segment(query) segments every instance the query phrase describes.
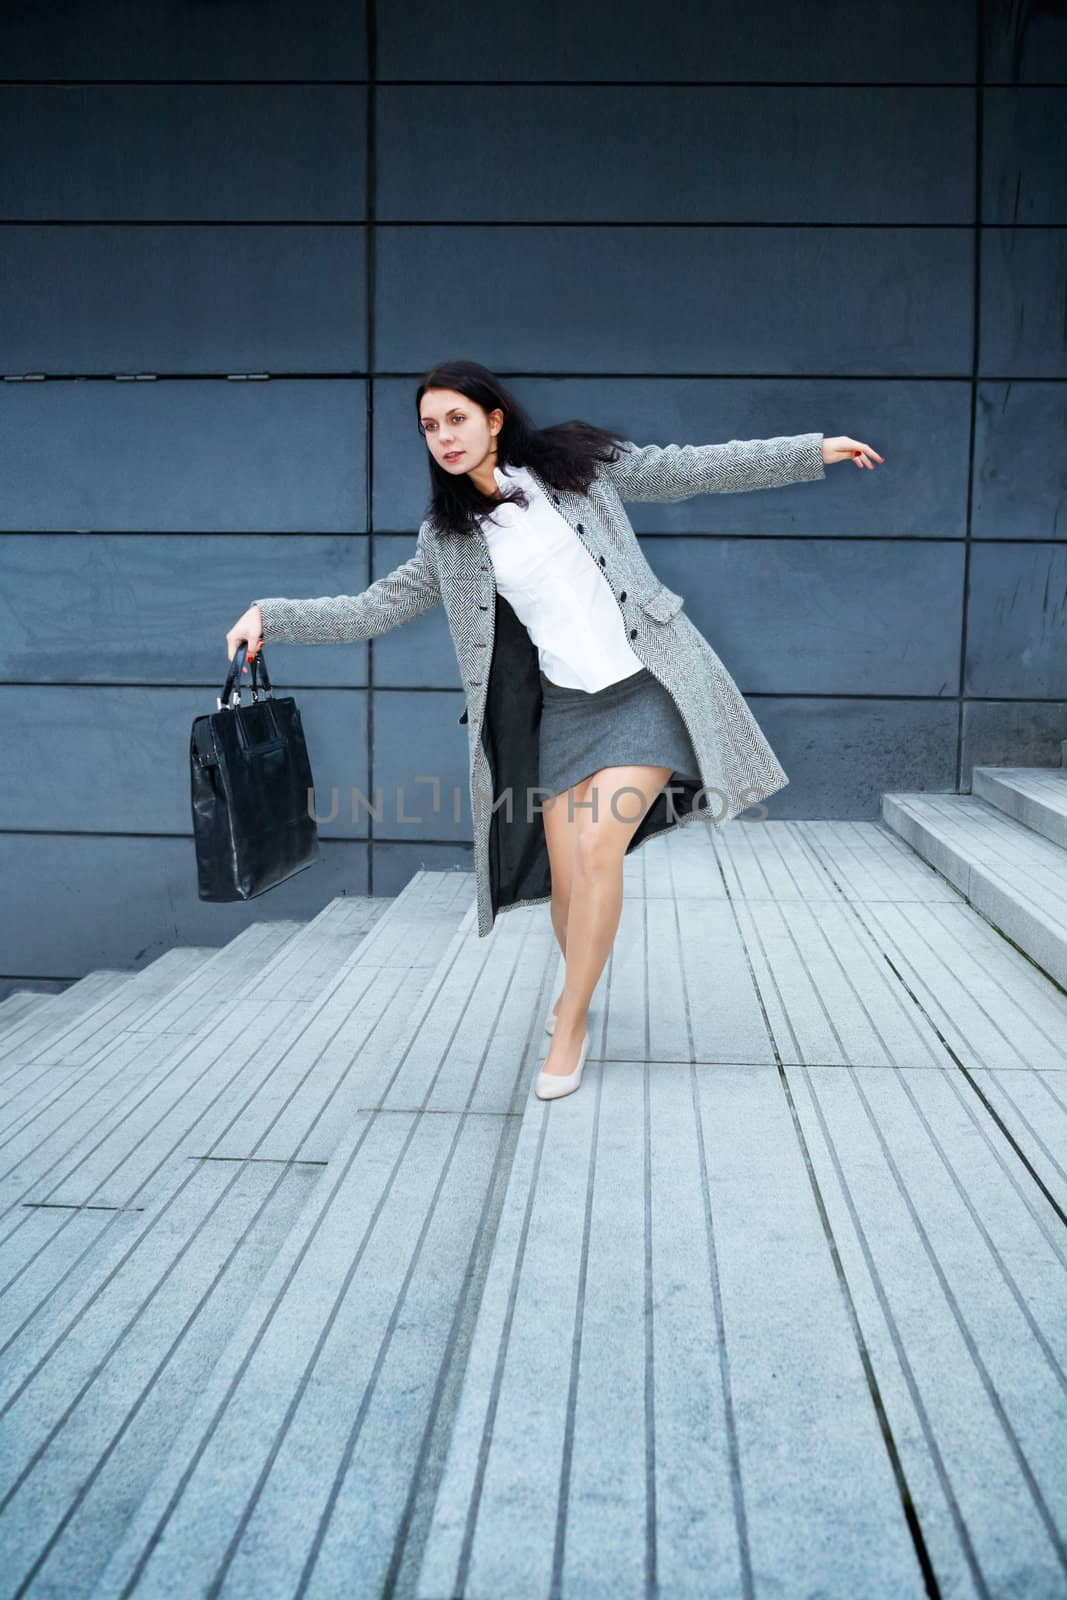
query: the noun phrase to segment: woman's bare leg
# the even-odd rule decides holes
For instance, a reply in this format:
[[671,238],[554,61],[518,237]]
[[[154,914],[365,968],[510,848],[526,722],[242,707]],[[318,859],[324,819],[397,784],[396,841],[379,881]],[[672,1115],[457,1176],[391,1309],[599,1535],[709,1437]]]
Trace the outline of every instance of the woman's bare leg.
[[576,812],[576,833],[566,933],[566,978],[559,1004],[557,1024],[542,1071],[569,1074],[575,1069],[586,1029],[589,1002],[611,950],[620,920],[623,896],[623,861],[630,839],[655,798],[671,777],[671,769],[642,765],[603,768],[588,781],[583,799],[590,804]]
[[[550,915],[554,931],[562,953],[566,958],[568,917],[572,886],[578,822],[583,813],[581,804],[593,779],[591,775],[566,791],[543,802],[542,812],[550,861],[551,887]],[[553,1012],[558,1015],[561,996],[553,1006]]]

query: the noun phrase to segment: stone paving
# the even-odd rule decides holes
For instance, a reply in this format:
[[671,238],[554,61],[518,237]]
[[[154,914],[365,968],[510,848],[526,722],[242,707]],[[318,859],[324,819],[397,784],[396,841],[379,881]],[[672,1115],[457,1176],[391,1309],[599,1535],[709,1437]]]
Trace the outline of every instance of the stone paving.
[[139,974],[98,974],[43,1003],[0,1006],[0,1270],[0,1595],[408,1597],[414,1600],[668,1597],[909,1600],[913,1596],[1067,1598],[1067,992],[885,820],[874,822],[769,822],[669,834],[627,857],[623,923],[591,1008],[592,1043],[580,1092],[549,1103],[531,1093],[563,964],[544,906],[508,913],[479,941],[470,874],[423,871],[394,901],[336,900],[308,925],[261,921],[221,950],[174,951]]

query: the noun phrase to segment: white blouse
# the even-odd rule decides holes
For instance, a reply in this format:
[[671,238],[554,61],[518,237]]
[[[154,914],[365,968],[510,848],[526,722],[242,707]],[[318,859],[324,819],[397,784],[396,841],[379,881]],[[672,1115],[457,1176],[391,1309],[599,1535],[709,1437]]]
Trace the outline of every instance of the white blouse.
[[541,671],[555,683],[594,692],[637,672],[644,665],[629,645],[623,616],[608,579],[578,536],[523,466],[494,467],[497,486],[503,491],[516,484],[525,490],[529,505],[498,504],[489,517],[483,514],[479,523],[490,552],[497,588],[515,611],[538,650]]

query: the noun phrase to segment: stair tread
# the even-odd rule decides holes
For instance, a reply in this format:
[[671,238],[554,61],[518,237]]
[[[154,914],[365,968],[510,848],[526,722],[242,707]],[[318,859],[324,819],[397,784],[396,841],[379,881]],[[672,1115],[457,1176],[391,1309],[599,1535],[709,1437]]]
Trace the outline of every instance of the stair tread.
[[[472,881],[426,884],[427,941],[417,939],[418,905],[392,902],[362,942],[371,978],[384,982],[410,955],[419,993],[394,983],[390,1002],[403,1021],[371,1064],[385,1093],[371,1106],[350,1102],[347,1126],[316,1172],[305,1161],[174,1163],[143,1212],[121,1212],[95,1256],[84,1232],[63,1268],[63,1302],[15,1353],[33,1411],[8,1470],[27,1469],[27,1491],[7,1509],[8,1546],[27,1561],[59,1529],[41,1575],[105,1600],[137,1582],[162,1591],[177,1570],[190,1591],[228,1583],[248,1592],[349,1589],[422,1595],[552,1593],[552,1561],[565,1526],[563,1589],[626,1588],[654,1540],[664,1592],[724,1582],[723,1552],[748,1547],[766,1586],[863,1592],[874,1547],[886,1592],[915,1590],[914,1554],[866,1373],[875,1373],[922,1526],[944,1525],[943,1479],[963,1482],[976,1453],[1002,1438],[987,1388],[1026,1445],[1028,1473],[1054,1486],[1065,1440],[1046,1352],[1058,1317],[1039,1205],[1021,1204],[1013,1186],[1031,1182],[1004,1130],[1063,1203],[1067,1182],[1054,1154],[1067,1111],[1042,1081],[1059,1078],[1053,1042],[1067,1033],[1067,999],[960,898],[860,896],[838,890],[836,830],[771,823],[707,841],[708,859],[748,891],[718,898],[687,893],[694,860],[648,850],[591,1014],[596,1040],[579,1097],[545,1104],[530,1093],[561,961],[543,907],[502,918],[492,942],[477,939]],[[983,1510],[1006,1567],[1033,1560],[1028,1484],[1005,1451],[1001,1491]],[[351,1032],[349,1055],[326,1060],[306,1041],[324,1096],[341,1093],[359,1043]],[[349,907],[334,903],[305,947],[340,954]],[[33,1212],[22,1250],[46,1262],[57,1214]],[[855,823],[850,844],[889,856],[883,824]],[[988,1271],[990,1238],[1011,1259],[1013,1279]],[[995,1123],[958,1070],[959,1059],[998,1112]],[[32,1454],[54,1418],[56,1434],[39,1469]],[[951,1395],[925,1419],[914,1396]],[[735,1493],[738,1456],[744,1461],[744,1530]],[[965,1569],[939,1553],[944,1588]],[[432,968],[427,954],[452,919],[453,929]],[[32,1366],[61,1337],[59,1361]],[[956,1298],[940,1292],[931,1251]],[[755,871],[778,854],[781,877]]]
[[1057,845],[1067,848],[1067,771],[1061,769],[1011,768],[982,767],[973,768],[972,791],[977,797],[982,798]]
[[885,794],[882,813],[889,825],[897,828],[918,853],[927,857],[1003,934],[1018,944],[1043,970],[1061,984],[1067,979],[1067,848],[978,795]]
[[[398,1293],[406,1290],[406,1318],[390,1343],[391,1360],[382,1377],[379,1403],[370,1406],[360,1432],[361,1451],[372,1441],[379,1461],[377,1489],[383,1500],[408,1491],[386,1467],[406,1426],[415,1428],[416,1443],[431,1413],[436,1373],[458,1355],[453,1316],[471,1292],[472,1250],[487,1250],[487,1189],[501,1193],[516,1130],[512,1118],[457,1110],[446,1116],[391,1116],[354,1106],[338,1143],[319,1167],[302,1206],[270,1251],[259,1244],[258,1282],[243,1270],[237,1276],[249,1292],[188,1403],[179,1415],[141,1491],[146,1496],[112,1552],[100,1593],[110,1593],[118,1574],[154,1543],[151,1526],[172,1493],[175,1462],[184,1470],[183,1439],[199,1454],[206,1439],[230,1464],[221,1482],[199,1475],[184,1494],[169,1537],[178,1538],[192,1513],[190,1563],[219,1559],[196,1507],[218,1508],[237,1506],[248,1469],[254,1474],[302,1379],[333,1304],[340,1310],[332,1353],[318,1377],[326,1408],[313,1420],[300,1415],[293,1436],[312,1426],[315,1462],[332,1476],[353,1424],[352,1391],[373,1381],[376,1349]],[[457,947],[476,936],[473,875],[422,874],[427,896],[421,913],[438,942],[452,923],[434,966],[414,964],[415,988],[392,982],[390,1003],[401,1020],[388,1054],[402,1054],[404,1029],[413,1037],[420,1030],[425,991],[448,969]],[[387,905],[406,940],[398,947],[385,930],[371,961],[394,959],[421,955],[413,924],[420,914],[417,894],[405,892]],[[307,1488],[309,1468],[282,1449],[272,1477],[272,1495],[296,1471],[295,1493]],[[283,1544],[261,1571],[294,1559],[287,1509],[266,1519]],[[374,1239],[358,1272],[353,1271],[363,1230]],[[232,1375],[248,1369],[234,1405],[227,1406]],[[251,1438],[245,1406],[250,1391],[258,1394]],[[432,1212],[429,1235],[420,1251],[419,1219]],[[347,1065],[338,1059],[332,1075],[343,1082]],[[367,1507],[375,1524],[381,1513],[380,1501]],[[342,906],[325,919],[328,924],[350,909]],[[328,1446],[336,1444],[337,1458],[326,1460]],[[425,1368],[432,1381],[412,1381]],[[376,1556],[386,1548],[371,1538]]]
[[1067,886],[1067,850],[979,796],[920,792],[886,794],[885,799],[907,807],[913,814],[948,840],[965,844],[973,859],[995,871],[1020,864],[1038,866],[1051,874],[1057,883]]
[[1067,818],[1067,771],[1057,768],[1044,768],[977,766],[972,771],[1010,788],[1060,812]]
[[132,972],[107,968],[96,968],[63,988],[52,991],[18,991],[14,993],[32,997],[18,1006],[13,1006],[7,1017],[0,1006],[0,1041],[6,1042],[15,1029],[20,1029],[32,1018],[37,1032],[47,1027],[52,1020],[59,1027],[115,992],[137,975]]
[[[566,1529],[562,1590],[598,1588],[608,1572],[641,1572],[649,1491],[660,1482],[671,1488],[654,1512],[662,1581],[706,1571],[725,1583],[720,1556],[733,1537],[722,1417],[733,1404],[745,1467],[750,1547],[765,1584],[847,1594],[870,1586],[841,1548],[801,1577],[795,1563],[801,1540],[828,1511],[823,1494],[802,1492],[821,1480],[857,1496],[841,1519],[899,1527],[899,1510],[854,1425],[834,1432],[803,1392],[833,1394],[832,1412],[872,1424],[860,1367],[846,1352],[848,1314],[826,1269],[824,1227],[812,1199],[810,1162],[849,1253],[862,1229],[880,1259],[878,1290],[889,1337],[858,1257],[848,1266],[876,1370],[887,1379],[903,1348],[914,1361],[918,1387],[958,1372],[979,1391],[981,1382],[956,1356],[958,1331],[945,1297],[915,1294],[911,1273],[930,1270],[919,1238],[966,1276],[952,1243],[960,1228],[951,1161],[960,1164],[983,1229],[995,1230],[1004,1208],[1002,1153],[976,1140],[947,1054],[943,1074],[899,1057],[898,1029],[930,1022],[973,1072],[1009,1044],[1050,1066],[1067,1064],[1052,1043],[1067,1032],[1067,1000],[965,904],[873,901],[861,908],[866,933],[855,950],[851,920],[814,892],[809,906],[752,900],[743,907],[765,994],[789,1009],[776,1034],[783,1053],[794,1046],[810,982],[839,1047],[853,998],[870,1016],[896,1070],[880,1073],[870,1053],[846,1075],[821,1062],[789,1101],[779,1095],[779,1063],[624,1062],[602,1045],[601,1015],[580,1103],[527,1104],[416,1591],[418,1597],[508,1593],[519,1571],[527,1594],[559,1593],[560,1529]],[[1059,1313],[1053,1290],[1025,1335],[1024,1364],[1043,1371],[1042,1341]],[[742,1033],[742,986],[729,980],[722,944],[712,939],[717,993],[728,992],[735,1033]],[[887,1592],[912,1592],[903,1545],[879,1577]],[[920,1431],[896,1428],[908,1480],[920,1478]],[[636,976],[632,933],[624,921],[613,960]],[[991,1320],[971,1349],[976,1367],[1000,1338]],[[889,997],[902,979],[922,1007],[898,1011]],[[655,973],[643,999],[650,1035],[658,1032]],[[643,1415],[653,1388],[654,1476]],[[1031,1002],[1042,1007],[1038,1028],[1018,1034]],[[1046,1114],[1067,1130],[1064,1106],[1050,1094]],[[795,939],[776,944],[787,907]],[[770,852],[778,828],[774,822],[759,830]],[[1045,1110],[1042,1085],[1035,1081],[1030,1106]],[[985,1276],[969,1286],[975,1304],[985,1292]],[[1039,1473],[1055,1473],[1053,1454],[1044,1452]],[[890,1171],[916,1214],[910,1223]],[[614,985],[603,1004],[627,1005]],[[719,1393],[727,1364],[733,1400]],[[982,1271],[977,1235],[970,1269]],[[926,1159],[933,1142],[944,1164]]]

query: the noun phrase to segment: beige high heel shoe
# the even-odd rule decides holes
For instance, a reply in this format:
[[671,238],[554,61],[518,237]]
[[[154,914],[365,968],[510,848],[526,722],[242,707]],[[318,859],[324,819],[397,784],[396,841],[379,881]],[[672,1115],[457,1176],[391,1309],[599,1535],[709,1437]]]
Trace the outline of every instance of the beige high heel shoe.
[[579,1087],[589,1042],[589,1034],[588,1029],[584,1036],[577,1065],[570,1074],[547,1073],[543,1070],[539,1071],[535,1087],[536,1096],[543,1099],[557,1098],[573,1092]]

